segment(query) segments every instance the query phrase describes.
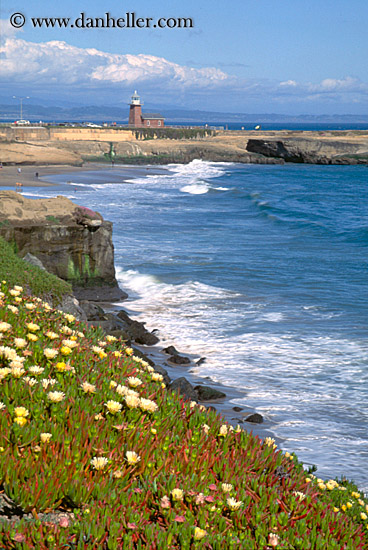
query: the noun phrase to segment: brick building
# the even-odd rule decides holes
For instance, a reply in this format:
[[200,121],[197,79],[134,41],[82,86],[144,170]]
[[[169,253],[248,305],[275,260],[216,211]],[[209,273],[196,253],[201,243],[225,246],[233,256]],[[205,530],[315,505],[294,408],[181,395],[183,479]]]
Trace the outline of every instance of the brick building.
[[160,128],[164,126],[164,118],[161,114],[157,113],[142,113],[142,107],[143,103],[141,103],[140,98],[136,90],[131,98],[130,104],[129,119],[129,126],[132,127],[141,128],[145,127],[150,128]]

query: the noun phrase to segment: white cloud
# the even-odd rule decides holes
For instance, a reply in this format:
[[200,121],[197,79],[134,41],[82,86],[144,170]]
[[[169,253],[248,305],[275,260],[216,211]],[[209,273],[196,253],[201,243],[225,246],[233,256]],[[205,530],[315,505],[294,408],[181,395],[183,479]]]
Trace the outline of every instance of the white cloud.
[[0,50],[3,59],[0,71],[0,76],[4,79],[12,79],[23,82],[31,82],[37,79],[38,83],[73,84],[84,85],[88,84],[97,85],[119,84],[133,86],[143,82],[151,82],[174,89],[180,87],[208,88],[215,87],[231,81],[231,77],[219,69],[213,68],[195,68],[183,66],[152,55],[111,54],[90,48],[84,49],[73,46],[61,41],[52,41],[44,43],[33,43],[15,38],[7,38]]

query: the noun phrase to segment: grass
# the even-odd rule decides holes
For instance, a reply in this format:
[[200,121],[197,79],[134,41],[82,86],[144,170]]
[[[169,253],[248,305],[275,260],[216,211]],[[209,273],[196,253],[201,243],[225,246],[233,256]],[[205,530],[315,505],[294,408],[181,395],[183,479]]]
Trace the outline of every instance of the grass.
[[46,297],[52,301],[58,301],[63,295],[72,293],[72,288],[70,284],[60,279],[56,276],[26,262],[17,256],[14,249],[15,247],[0,237],[0,280],[5,280],[11,285],[19,284],[30,292],[36,295]]
[[280,452],[271,438],[262,440],[238,428],[233,430],[218,414],[167,390],[160,375],[121,341],[76,321],[74,317],[54,309],[37,297],[27,295],[20,286],[2,281],[0,298],[0,496],[11,500],[19,518],[10,522],[0,517],[0,548],[15,549],[173,549],[314,549],[363,549],[368,547],[368,502],[353,484],[346,481],[320,480],[305,472],[295,456]]

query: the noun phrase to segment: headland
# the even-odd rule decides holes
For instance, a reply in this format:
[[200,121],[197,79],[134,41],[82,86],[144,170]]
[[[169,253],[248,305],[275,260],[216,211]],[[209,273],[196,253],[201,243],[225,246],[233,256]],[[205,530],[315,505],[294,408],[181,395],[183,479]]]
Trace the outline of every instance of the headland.
[[266,164],[282,164],[286,162],[317,164],[368,164],[368,131],[356,130],[334,131],[291,131],[287,130],[275,131],[217,131],[200,128],[165,128],[159,129],[101,128],[36,126],[18,127],[9,125],[0,127],[0,161],[4,165],[62,165],[81,166],[87,162],[116,162],[122,164],[150,164],[187,163],[195,159],[201,159],[209,161]]

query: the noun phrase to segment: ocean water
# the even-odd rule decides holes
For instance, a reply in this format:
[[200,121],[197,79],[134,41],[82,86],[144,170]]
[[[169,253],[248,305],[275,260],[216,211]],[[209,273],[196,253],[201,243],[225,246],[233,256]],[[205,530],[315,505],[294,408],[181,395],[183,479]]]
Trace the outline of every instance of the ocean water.
[[255,409],[264,415],[281,449],[296,452],[302,461],[317,465],[319,477],[346,476],[355,480],[363,490],[368,491],[368,175],[366,166],[252,165],[202,162],[198,160],[186,165],[170,165],[157,174],[151,169],[124,184],[125,169],[117,167],[48,178],[56,183],[73,182],[61,187],[24,190],[27,196],[51,196],[63,193],[79,203],[97,210],[114,223],[114,242],[118,280],[131,296],[127,306],[152,329],[156,328],[163,343],[173,343],[183,352],[207,359],[194,372],[239,389],[243,392],[232,404]]

